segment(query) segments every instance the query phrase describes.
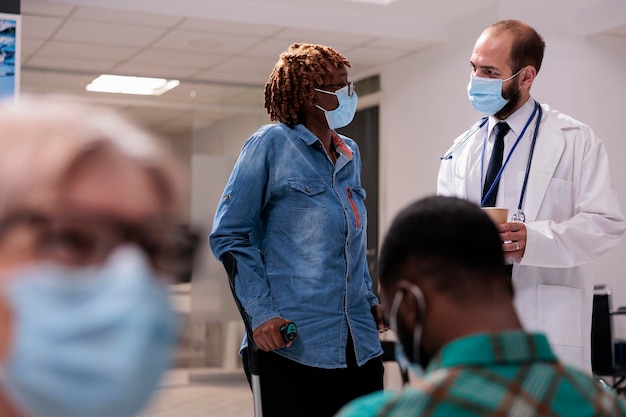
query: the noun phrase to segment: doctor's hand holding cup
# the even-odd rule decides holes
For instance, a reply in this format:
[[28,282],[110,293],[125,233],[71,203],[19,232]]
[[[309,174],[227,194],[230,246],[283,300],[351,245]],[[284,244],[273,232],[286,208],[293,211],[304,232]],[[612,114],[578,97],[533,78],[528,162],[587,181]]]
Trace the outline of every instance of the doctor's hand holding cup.
[[113,112],[85,105],[66,97],[23,97],[16,106],[6,106],[0,114],[0,250],[0,417],[131,417],[144,408],[168,367],[177,332],[176,318],[170,306],[167,286],[184,267],[179,256],[180,231],[176,230],[182,200],[181,175],[178,165],[155,138]]
[[485,211],[498,227],[503,244],[503,251],[506,258],[514,258],[515,262],[520,262],[522,257],[523,257],[526,239],[526,229],[523,222],[516,221],[508,222],[508,215],[509,211],[507,208],[499,207],[481,207]]
[[525,251],[527,236],[526,226],[524,222],[518,221],[511,221],[498,224],[498,228],[503,244],[503,250],[506,258],[513,258],[516,262],[520,263]]

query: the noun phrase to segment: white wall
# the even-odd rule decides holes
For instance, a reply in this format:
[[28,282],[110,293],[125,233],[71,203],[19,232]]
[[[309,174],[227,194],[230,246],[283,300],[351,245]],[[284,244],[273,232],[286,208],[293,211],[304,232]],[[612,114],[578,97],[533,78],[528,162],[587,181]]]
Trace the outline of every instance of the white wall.
[[467,100],[466,87],[469,80],[470,68],[469,60],[475,39],[482,30],[495,19],[495,13],[484,12],[451,28],[447,42],[382,68],[380,73],[382,94],[381,113],[381,226],[384,230],[397,212],[414,199],[436,193],[436,179],[440,161],[439,157],[449,148],[454,138],[482,116],[472,110]]
[[[243,144],[261,125],[270,123],[269,119],[263,108],[259,108],[258,114],[242,114],[227,118],[207,126],[200,125],[194,128],[193,141],[192,149],[194,154],[205,154],[230,156],[235,158],[238,156]],[[259,94],[263,94],[262,89],[259,89]]]
[[[550,39],[553,57],[546,61],[545,72],[541,72],[536,94],[541,100],[591,126],[604,142],[608,151],[615,184],[622,206],[626,211],[626,165],[623,158],[626,154],[626,145],[622,125],[626,117],[626,40],[622,38],[606,37],[554,37]],[[622,239],[619,245],[607,255],[596,262],[595,284],[608,284],[614,292],[613,298],[614,308],[626,304],[626,281],[624,274],[624,257],[626,253],[626,239]],[[626,320],[617,318],[615,322],[620,337],[626,336]]]
[[[543,65],[531,92],[535,98],[591,126],[604,141],[610,155],[612,172],[622,205],[626,210],[626,143],[622,127],[626,114],[626,39],[603,36],[591,37],[573,33],[563,25],[550,25],[540,9],[534,15],[526,10],[517,14],[513,6],[499,9],[482,10],[474,17],[449,28],[449,38],[444,44],[428,49],[401,62],[394,62],[381,69],[382,102],[381,107],[381,234],[385,231],[394,215],[412,200],[435,193],[439,158],[451,144],[454,138],[481,116],[469,106],[465,89],[469,78],[469,60],[474,42],[484,28],[493,22],[505,18],[519,18],[534,26],[548,43]],[[626,281],[623,277],[623,259],[626,254],[626,240],[622,240],[617,248],[596,262],[596,282],[610,285],[614,292],[614,306],[626,305]]]

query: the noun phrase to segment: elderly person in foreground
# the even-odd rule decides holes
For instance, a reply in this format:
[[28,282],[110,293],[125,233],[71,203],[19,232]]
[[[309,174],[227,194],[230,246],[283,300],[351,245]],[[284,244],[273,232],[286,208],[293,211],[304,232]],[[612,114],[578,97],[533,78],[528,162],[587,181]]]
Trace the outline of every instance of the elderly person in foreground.
[[180,212],[182,173],[174,160],[156,139],[115,113],[81,104],[68,97],[22,97],[18,105],[7,104],[0,112],[0,281],[0,416],[8,417],[130,417],[143,408],[167,367],[176,332],[176,321],[169,304],[166,284],[180,267],[175,250],[179,237],[172,234]]

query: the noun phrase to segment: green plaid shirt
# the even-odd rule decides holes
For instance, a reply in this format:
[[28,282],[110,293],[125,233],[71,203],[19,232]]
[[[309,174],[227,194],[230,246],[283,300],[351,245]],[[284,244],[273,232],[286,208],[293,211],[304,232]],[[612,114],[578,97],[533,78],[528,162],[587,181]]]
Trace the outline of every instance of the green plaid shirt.
[[497,417],[550,416],[576,417],[589,416],[626,416],[626,408],[618,397],[595,382],[591,376],[558,362],[550,348],[545,336],[541,334],[529,334],[522,331],[513,331],[495,334],[480,334],[457,340],[445,346],[430,363],[423,378],[414,381],[406,389],[381,391],[353,401],[341,410],[338,417],[406,417],[410,416],[429,417],[466,417],[489,416]]

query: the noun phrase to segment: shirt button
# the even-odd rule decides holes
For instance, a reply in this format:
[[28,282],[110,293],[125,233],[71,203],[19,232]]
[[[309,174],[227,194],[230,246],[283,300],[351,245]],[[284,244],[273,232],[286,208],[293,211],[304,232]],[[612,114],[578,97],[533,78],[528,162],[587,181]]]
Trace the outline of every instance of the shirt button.
[[308,187],[306,187],[305,190],[307,193],[310,193],[310,188]]
[[347,278],[348,283],[349,282],[351,281],[351,277],[349,275]]

